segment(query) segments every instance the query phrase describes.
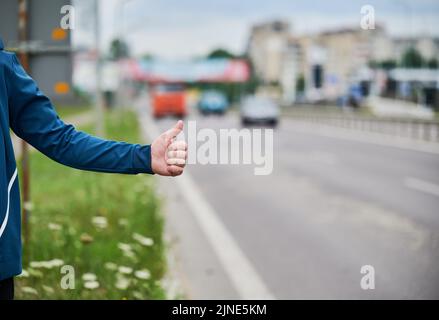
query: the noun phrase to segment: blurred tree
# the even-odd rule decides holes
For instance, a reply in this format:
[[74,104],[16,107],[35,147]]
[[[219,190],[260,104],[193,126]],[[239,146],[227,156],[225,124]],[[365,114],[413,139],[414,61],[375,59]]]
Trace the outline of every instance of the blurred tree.
[[218,48],[212,51],[204,58],[211,59],[217,58],[236,59],[241,59],[245,60],[248,64],[250,69],[250,77],[248,81],[244,83],[227,83],[223,82],[201,83],[194,83],[189,86],[192,88],[196,88],[202,91],[209,90],[217,90],[223,93],[227,98],[230,103],[234,103],[239,102],[240,98],[245,94],[254,93],[259,83],[259,81],[255,75],[251,61],[247,56],[243,55],[236,55],[222,48]]
[[369,68],[373,69],[377,69],[379,66],[379,62],[375,60],[370,60],[368,63]]
[[439,65],[438,59],[436,58],[431,58],[427,63],[427,67],[431,69],[438,69]]
[[375,60],[371,60],[368,64],[370,68],[375,69],[379,69],[389,70],[393,69],[397,67],[397,61],[394,59],[387,59],[385,60],[379,61]]
[[410,68],[420,68],[424,65],[425,65],[423,57],[417,49],[413,47],[412,47],[408,49],[407,49],[402,56],[401,62],[401,66],[403,67]]
[[129,48],[126,42],[120,39],[114,39],[111,41],[110,48],[110,59],[115,60],[120,60],[118,59],[129,57],[130,53]]
[[144,53],[146,54],[143,54],[141,58],[144,60],[153,60],[155,58],[153,54],[148,53]]
[[296,81],[296,91],[299,93],[303,93],[305,90],[305,79],[303,75],[304,74],[300,74]]
[[239,57],[230,52],[225,49],[219,48],[217,48],[209,53],[207,56],[208,59],[215,58],[223,58],[232,59],[237,58]]
[[397,61],[394,59],[387,59],[380,62],[380,67],[385,70],[389,70],[393,69],[397,67]]
[[254,65],[250,58],[246,56],[242,57],[246,60],[249,66],[250,72],[250,76],[249,80],[245,83],[244,89],[244,93],[247,94],[254,94],[256,91],[261,82],[256,73]]

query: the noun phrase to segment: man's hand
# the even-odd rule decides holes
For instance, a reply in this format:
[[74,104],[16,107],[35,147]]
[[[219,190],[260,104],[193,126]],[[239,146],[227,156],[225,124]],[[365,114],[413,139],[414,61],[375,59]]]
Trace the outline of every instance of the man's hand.
[[182,174],[186,164],[187,154],[187,143],[183,141],[174,141],[176,136],[183,130],[183,121],[179,120],[176,125],[159,136],[151,145],[151,159],[152,169],[154,173],[165,176],[177,176]]

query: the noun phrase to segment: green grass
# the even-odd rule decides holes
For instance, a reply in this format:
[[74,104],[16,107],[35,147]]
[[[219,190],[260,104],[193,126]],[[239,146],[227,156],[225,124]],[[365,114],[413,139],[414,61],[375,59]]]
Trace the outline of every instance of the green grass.
[[60,117],[61,118],[65,119],[67,117],[74,116],[92,110],[92,107],[84,105],[85,106],[74,106],[60,105],[55,107],[57,112]]
[[[31,184],[33,207],[30,223],[31,240],[24,247],[24,261],[23,266],[28,276],[18,278],[16,282],[16,299],[162,299],[166,297],[160,281],[166,270],[163,236],[163,218],[160,213],[159,203],[154,192],[154,181],[151,176],[139,175],[135,176],[131,175],[103,174],[79,171],[59,165],[38,153],[32,153],[31,158]],[[132,142],[139,142],[139,132],[136,118],[132,112],[110,114],[107,120],[107,134],[109,138]],[[75,290],[63,290],[60,285],[63,275],[60,271],[61,266],[46,268],[30,263],[50,260],[61,259],[63,264],[73,266],[75,273]],[[82,276],[88,272],[96,275],[99,288],[86,290]],[[105,228],[99,228],[92,222],[94,217],[104,217],[109,222]],[[133,269],[131,273],[123,274],[130,269],[110,270],[106,266],[108,262]],[[134,233],[153,240],[153,245],[146,245],[133,238]],[[142,279],[134,271],[147,270],[151,275],[149,279]],[[119,248],[128,246],[132,249],[125,252]],[[128,288],[122,288],[129,282]]]

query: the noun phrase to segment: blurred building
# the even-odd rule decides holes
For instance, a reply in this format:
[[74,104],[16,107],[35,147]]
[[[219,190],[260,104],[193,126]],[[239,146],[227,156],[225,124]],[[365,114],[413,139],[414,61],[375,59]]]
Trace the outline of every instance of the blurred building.
[[257,77],[265,84],[274,83],[278,83],[281,79],[285,47],[286,49],[290,36],[290,27],[289,23],[281,21],[274,21],[266,23],[259,24],[252,27],[252,28],[247,50],[249,56],[253,63]]
[[300,47],[296,39],[291,38],[287,42],[284,49],[282,57],[282,68],[280,76],[280,86],[282,90],[282,102],[287,105],[294,103],[297,99],[297,82],[300,75],[300,60],[301,54]]
[[418,38],[396,38],[392,40],[393,47],[391,59],[399,60],[404,53],[410,48],[414,48],[421,54],[424,59],[428,60],[439,57],[439,38],[427,37],[422,37]]
[[[386,57],[390,55],[392,46],[390,40],[386,35],[383,29],[379,27],[374,30],[363,30],[359,28],[345,28],[324,32],[314,35],[302,36],[297,40],[301,49],[300,69],[299,69],[305,80],[305,94],[307,99],[311,101],[328,100],[332,101],[349,92],[351,85],[355,84],[360,85],[364,93],[368,93],[372,76],[368,67],[369,61]],[[381,50],[375,50],[378,46]]]
[[[256,75],[264,84],[279,84],[281,91],[280,97],[285,104],[292,104],[297,98],[297,81],[303,77],[305,84],[303,95],[310,101],[333,100],[346,92],[353,81],[362,82],[367,92],[370,79],[368,68],[369,61],[376,58],[381,59],[393,54],[391,44],[383,29],[378,27],[374,30],[363,30],[359,28],[344,28],[312,35],[292,36],[290,24],[280,21],[273,21],[253,26],[248,45],[248,54],[253,63]],[[377,46],[382,50],[375,50]]]
[[417,69],[403,68],[396,68],[388,72],[388,78],[385,89],[385,95],[394,98],[407,101],[411,101],[419,105],[425,106],[439,111],[439,69],[433,69],[421,68]]

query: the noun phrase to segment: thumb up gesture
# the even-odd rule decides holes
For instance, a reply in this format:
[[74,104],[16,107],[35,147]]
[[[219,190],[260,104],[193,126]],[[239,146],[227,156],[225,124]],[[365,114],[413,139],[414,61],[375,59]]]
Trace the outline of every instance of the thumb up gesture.
[[187,154],[187,143],[184,141],[175,141],[176,136],[183,130],[183,121],[179,120],[175,126],[160,135],[151,145],[151,163],[153,172],[159,175],[166,176],[177,176],[182,174],[186,164]]

